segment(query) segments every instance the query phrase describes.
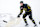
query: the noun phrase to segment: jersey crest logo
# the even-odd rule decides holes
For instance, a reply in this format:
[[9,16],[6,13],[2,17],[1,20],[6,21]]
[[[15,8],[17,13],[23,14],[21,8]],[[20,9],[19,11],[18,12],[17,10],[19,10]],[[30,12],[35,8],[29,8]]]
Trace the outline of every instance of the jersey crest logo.
[[23,9],[23,7],[20,8]]

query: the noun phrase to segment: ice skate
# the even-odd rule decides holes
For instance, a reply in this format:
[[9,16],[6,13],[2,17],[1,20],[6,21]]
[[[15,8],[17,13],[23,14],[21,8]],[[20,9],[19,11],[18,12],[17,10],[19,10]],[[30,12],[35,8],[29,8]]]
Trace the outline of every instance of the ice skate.
[[26,24],[25,27],[28,27],[28,24]]
[[38,27],[35,23],[34,27]]

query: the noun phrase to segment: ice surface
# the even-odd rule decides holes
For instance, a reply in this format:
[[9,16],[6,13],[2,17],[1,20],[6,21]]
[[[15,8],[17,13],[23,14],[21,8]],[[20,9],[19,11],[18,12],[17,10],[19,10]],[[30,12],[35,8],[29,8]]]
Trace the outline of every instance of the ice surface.
[[[20,2],[21,0],[0,0],[0,27],[6,27],[7,25],[11,27],[25,27],[25,24],[22,18],[21,18],[22,19],[17,21],[17,16],[20,13]],[[37,25],[38,25],[38,27],[40,27],[39,22],[40,21],[40,0],[23,0],[24,1],[24,3],[26,3],[31,6],[31,9],[32,9],[32,15],[33,15],[33,17]],[[29,20],[29,18],[27,16],[26,18],[29,25],[29,27],[33,27],[35,25],[31,22],[31,20]],[[3,20],[7,21],[8,23],[3,22]],[[12,23],[12,26],[11,25],[10,23]],[[11,14],[9,14],[10,12]],[[11,14],[12,14],[12,15]]]
[[[22,18],[13,17],[12,15],[5,14],[1,14],[0,17],[0,27],[26,27],[24,22]],[[29,25],[27,26],[29,27],[33,27],[34,26],[32,22],[27,19],[29,21],[27,21]],[[7,21],[7,23],[3,22],[3,20]],[[40,25],[37,26],[40,27]],[[6,20],[6,18],[7,18],[7,19]]]

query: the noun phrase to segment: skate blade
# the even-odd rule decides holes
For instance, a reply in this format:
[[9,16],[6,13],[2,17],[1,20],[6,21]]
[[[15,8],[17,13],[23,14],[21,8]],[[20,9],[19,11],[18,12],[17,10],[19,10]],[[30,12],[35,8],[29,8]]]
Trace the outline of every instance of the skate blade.
[[35,26],[33,27],[37,27],[39,26]]
[[24,27],[29,27],[29,25],[28,25]]

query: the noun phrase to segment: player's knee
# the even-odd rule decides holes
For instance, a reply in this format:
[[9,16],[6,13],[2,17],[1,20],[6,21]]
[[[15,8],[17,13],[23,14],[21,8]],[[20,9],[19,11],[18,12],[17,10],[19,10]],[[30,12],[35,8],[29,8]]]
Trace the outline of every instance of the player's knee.
[[25,16],[27,15],[23,15],[23,18],[27,17]]
[[22,18],[24,19],[25,22],[26,20],[26,18]]
[[31,16],[28,17],[31,18]]
[[25,16],[22,17],[25,18]]
[[29,17],[32,21],[32,17],[30,16]]

